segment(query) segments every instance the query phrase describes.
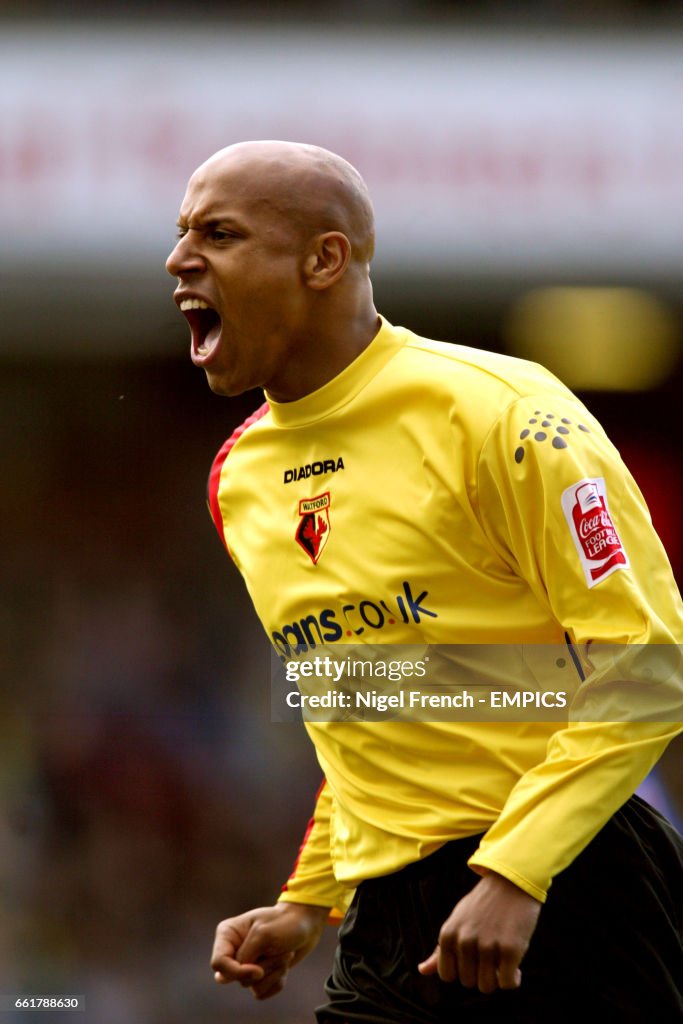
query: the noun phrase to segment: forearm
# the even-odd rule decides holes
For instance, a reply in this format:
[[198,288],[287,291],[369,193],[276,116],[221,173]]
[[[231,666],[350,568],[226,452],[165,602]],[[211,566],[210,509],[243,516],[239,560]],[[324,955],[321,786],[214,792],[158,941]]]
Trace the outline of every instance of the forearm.
[[674,723],[622,723],[579,723],[553,736],[546,760],[525,774],[511,792],[500,816],[486,834],[469,863],[478,873],[493,870],[507,878],[536,899],[544,900],[553,877],[574,860],[613,814],[633,793],[680,728]]
[[329,823],[332,798],[327,783],[323,783],[317,794],[315,809],[304,835],[292,872],[283,887],[278,902],[304,905],[327,909],[331,920],[338,921],[343,917],[350,899],[351,891],[340,885],[335,876],[330,853],[330,838]]

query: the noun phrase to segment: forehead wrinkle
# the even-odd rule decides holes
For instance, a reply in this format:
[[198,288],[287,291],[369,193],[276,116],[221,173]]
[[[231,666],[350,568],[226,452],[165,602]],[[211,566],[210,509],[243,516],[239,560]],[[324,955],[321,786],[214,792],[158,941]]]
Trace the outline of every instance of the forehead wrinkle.
[[209,206],[206,211],[191,214],[186,217],[181,214],[178,220],[178,227],[185,224],[197,227],[204,227],[215,226],[219,224],[228,224],[243,228],[243,224],[239,216],[233,213]]

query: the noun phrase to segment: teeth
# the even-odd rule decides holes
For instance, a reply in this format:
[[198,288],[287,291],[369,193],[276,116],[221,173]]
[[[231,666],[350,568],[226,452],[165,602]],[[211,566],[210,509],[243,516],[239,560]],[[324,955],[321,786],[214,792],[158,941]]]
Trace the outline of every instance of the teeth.
[[184,311],[192,309],[206,309],[210,308],[207,303],[202,300],[194,298],[195,299],[186,299],[181,302],[179,307],[181,311]]

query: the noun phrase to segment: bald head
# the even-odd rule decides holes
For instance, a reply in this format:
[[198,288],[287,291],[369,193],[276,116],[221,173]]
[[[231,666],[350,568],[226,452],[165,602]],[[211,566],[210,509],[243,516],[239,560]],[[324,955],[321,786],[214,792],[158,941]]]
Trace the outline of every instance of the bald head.
[[218,151],[197,169],[190,183],[225,177],[231,190],[284,218],[307,239],[323,232],[341,232],[350,240],[352,261],[367,264],[372,258],[374,250],[374,215],[367,187],[357,170],[343,158],[323,148],[307,144],[278,141],[255,141],[238,143]]

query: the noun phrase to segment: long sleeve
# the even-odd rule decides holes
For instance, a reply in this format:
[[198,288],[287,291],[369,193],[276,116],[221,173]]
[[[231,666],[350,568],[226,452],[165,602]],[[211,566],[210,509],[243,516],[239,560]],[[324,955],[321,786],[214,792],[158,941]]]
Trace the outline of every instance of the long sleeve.
[[330,921],[339,920],[346,912],[353,890],[343,886],[335,879],[330,853],[330,833],[329,828],[332,797],[329,787],[325,780],[318,791],[314,811],[306,829],[292,873],[282,889],[279,900],[286,902],[302,903],[330,908]]
[[[554,876],[568,865],[639,785],[679,729],[681,697],[680,648],[670,646],[672,670],[665,686],[650,690],[657,703],[635,709],[632,716],[611,713],[628,703],[631,679],[614,680],[614,665],[629,658],[610,658],[609,651],[625,650],[624,645],[642,645],[645,658],[654,645],[675,645],[683,643],[683,609],[668,561],[654,530],[642,496],[601,427],[579,403],[554,399],[552,409],[546,409],[547,399],[527,398],[516,401],[494,426],[481,453],[478,482],[479,517],[493,545],[547,606],[570,638],[587,669],[567,726],[551,736],[544,761],[521,776],[469,864],[477,871],[495,870],[542,900]],[[642,687],[632,686],[634,699],[642,700]]]

